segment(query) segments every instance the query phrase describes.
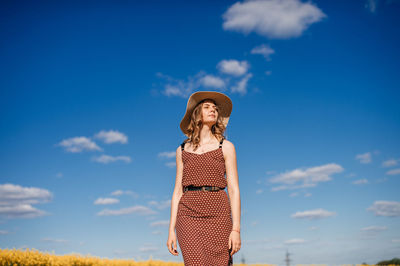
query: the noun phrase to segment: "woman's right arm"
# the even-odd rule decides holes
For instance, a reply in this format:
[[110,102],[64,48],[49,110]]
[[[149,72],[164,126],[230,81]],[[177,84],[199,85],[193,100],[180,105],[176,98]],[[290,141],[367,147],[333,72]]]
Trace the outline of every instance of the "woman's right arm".
[[180,199],[183,193],[182,186],[182,181],[183,165],[181,157],[182,152],[181,151],[180,146],[179,146],[176,151],[176,176],[175,185],[172,197],[171,204],[171,216],[170,221],[169,232],[174,231],[175,231],[176,220],[178,205]]
[[[177,255],[177,248],[175,230],[176,220],[177,216],[178,204],[182,195],[183,195],[182,182],[183,169],[182,154],[180,146],[179,146],[176,151],[176,176],[175,185],[171,201],[171,212],[169,230],[169,235],[167,243],[168,248],[172,254]],[[173,244],[175,251],[171,247]]]

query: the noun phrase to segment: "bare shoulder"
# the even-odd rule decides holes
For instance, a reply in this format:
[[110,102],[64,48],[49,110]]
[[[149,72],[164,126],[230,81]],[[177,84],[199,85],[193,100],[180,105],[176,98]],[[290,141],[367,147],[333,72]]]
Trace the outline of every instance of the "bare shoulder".
[[183,163],[182,159],[182,155],[181,146],[178,146],[176,150],[176,165],[177,169],[180,169],[181,168]]
[[181,156],[181,146],[179,145],[176,149],[176,156],[177,158]]
[[224,139],[222,146],[222,147],[224,154],[225,154],[229,156],[235,156],[236,152],[235,151],[235,147],[233,143],[231,141]]

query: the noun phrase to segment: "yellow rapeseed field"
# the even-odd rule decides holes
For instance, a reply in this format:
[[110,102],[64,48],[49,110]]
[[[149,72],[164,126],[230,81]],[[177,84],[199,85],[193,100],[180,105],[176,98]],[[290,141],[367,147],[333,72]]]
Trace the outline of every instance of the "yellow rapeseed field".
[[[0,249],[0,266],[184,266],[184,263],[167,262],[156,260],[140,261],[116,259],[108,259],[89,256],[83,256],[79,254],[62,255],[58,255],[41,252],[37,250],[29,248],[25,250],[15,249]],[[325,264],[298,264],[295,266],[328,266]],[[277,266],[272,264],[251,264],[253,266]],[[358,264],[356,265],[348,265],[351,266],[377,266],[375,265]],[[250,264],[235,264],[237,266],[245,266]],[[394,265],[386,265],[389,266],[396,266]],[[346,264],[341,266],[347,266]]]
[[132,260],[110,259],[105,259],[89,256],[82,256],[79,254],[61,255],[57,255],[46,253],[33,249],[20,250],[18,249],[0,249],[0,266],[49,266],[47,265],[56,266],[98,266],[96,265],[103,266],[145,266],[149,265],[156,266],[184,266],[184,263],[179,263],[165,262],[153,260],[138,262]]
[[[29,248],[25,250],[15,249],[0,249],[0,266],[49,266],[47,265],[56,266],[184,266],[184,263],[167,262],[156,260],[140,261],[116,259],[107,259],[88,256],[82,256],[79,254],[61,255],[57,255],[41,252],[37,250]],[[253,264],[253,266],[275,266],[277,265],[257,264]],[[245,264],[234,264],[238,266],[245,266]]]

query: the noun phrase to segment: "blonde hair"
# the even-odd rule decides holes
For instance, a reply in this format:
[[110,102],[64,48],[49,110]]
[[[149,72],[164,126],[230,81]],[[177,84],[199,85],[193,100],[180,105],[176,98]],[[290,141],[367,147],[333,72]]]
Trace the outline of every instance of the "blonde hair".
[[190,122],[188,126],[187,131],[188,138],[183,143],[191,142],[194,151],[199,147],[200,139],[200,131],[203,125],[202,122],[202,108],[205,101],[212,101],[216,106],[216,110],[218,111],[218,115],[216,123],[211,127],[211,131],[214,136],[220,141],[226,137],[222,134],[225,132],[226,128],[222,121],[222,117],[220,114],[220,107],[216,104],[214,100],[210,99],[204,99],[198,103],[192,112]]

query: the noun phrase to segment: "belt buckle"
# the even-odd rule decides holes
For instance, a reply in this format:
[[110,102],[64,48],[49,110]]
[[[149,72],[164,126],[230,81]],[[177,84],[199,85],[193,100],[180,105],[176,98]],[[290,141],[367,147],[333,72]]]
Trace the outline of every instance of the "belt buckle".
[[206,191],[206,187],[204,186],[202,187],[202,191],[206,192],[204,191]]

